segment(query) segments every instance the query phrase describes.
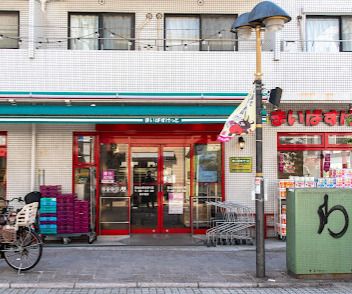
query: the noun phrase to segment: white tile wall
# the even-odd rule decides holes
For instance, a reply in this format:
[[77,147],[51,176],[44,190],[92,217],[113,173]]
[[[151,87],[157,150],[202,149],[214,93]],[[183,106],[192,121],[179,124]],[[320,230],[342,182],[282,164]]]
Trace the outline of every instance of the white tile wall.
[[[25,51],[19,50],[3,50],[0,56],[0,64],[6,73],[0,81],[0,89],[18,91],[94,91],[136,92],[247,92],[252,84],[255,68],[255,58],[254,53],[248,52],[135,52],[88,51],[38,50],[35,59],[28,59]],[[324,101],[331,99],[336,101],[352,99],[352,79],[350,73],[352,66],[352,53],[337,53],[325,54],[282,52],[280,61],[273,61],[273,52],[264,52],[263,57],[263,78],[264,86],[269,89],[279,86],[284,89],[283,99],[294,99],[298,97],[304,100],[315,96]]]
[[45,170],[45,185],[61,185],[64,193],[72,193],[72,158],[73,136],[73,131],[95,131],[95,125],[48,125],[44,124],[42,125],[37,125],[37,160],[36,165],[37,169]]
[[[38,189],[38,169],[45,170],[45,185],[62,185],[64,193],[68,193],[72,191],[72,140],[74,131],[95,131],[95,125],[44,125],[37,125],[37,131],[36,142],[37,146],[36,159],[36,189]],[[7,167],[7,197],[11,198],[14,197],[25,196],[30,190],[31,168],[31,125],[20,124],[14,125],[1,124],[0,131],[7,131],[8,144]]]
[[[66,43],[61,46],[57,44],[51,50],[37,50],[34,60],[29,59],[26,50],[2,50],[0,57],[1,70],[7,73],[0,80],[0,89],[18,91],[105,91],[128,92],[246,92],[251,87],[255,65],[254,52],[129,52],[65,51]],[[264,84],[269,89],[280,85],[284,90],[284,100],[300,97],[320,97],[323,109],[336,108],[346,109],[348,105],[342,104],[337,93],[345,93],[344,99],[352,100],[352,53],[334,54],[323,54],[288,52],[282,52],[280,61],[273,61],[273,53],[265,52],[263,56]],[[196,0],[170,1],[159,0],[151,1],[138,0],[106,1],[104,5],[98,5],[96,0],[65,1],[51,1],[47,7],[47,11],[36,25],[41,24],[46,27],[36,31],[39,35],[65,39],[67,35],[67,11],[97,11],[136,12],[137,37],[152,38],[158,35],[155,13],[241,13],[249,10],[259,1],[205,0],[204,5],[199,6]],[[94,126],[61,126],[39,125],[37,141],[38,147],[37,168],[46,169],[46,184],[62,184],[65,192],[71,192],[72,170],[72,130],[84,131],[94,129]],[[29,125],[1,125],[0,130],[8,130],[8,195],[11,197],[23,195],[28,191],[30,183],[30,154],[31,138]],[[299,40],[304,34],[304,16],[310,14],[352,14],[352,2],[348,0],[295,0],[277,0],[276,2],[284,8],[292,15],[292,21],[286,26],[281,34],[284,39]],[[240,150],[235,140],[225,144],[226,195],[228,199],[235,199],[254,207],[254,203],[251,199],[252,178],[255,174],[229,174],[228,158],[232,156],[253,156],[253,173],[255,168],[255,144],[254,135],[245,136],[246,144],[245,150]],[[276,136],[278,131],[351,131],[348,127],[328,127],[323,124],[316,127],[306,127],[300,126],[275,128],[268,126],[264,126],[264,173],[268,181],[268,192],[269,198],[266,204],[267,213],[273,211],[277,175],[276,168]],[[28,36],[28,1],[18,0],[1,0],[0,10],[21,10],[21,37]],[[296,104],[283,106],[293,108],[314,109],[314,104]],[[336,104],[326,104],[322,97],[333,97]],[[146,13],[152,13],[153,17],[150,22],[144,20]],[[303,16],[302,25],[297,20],[298,14]],[[162,31],[163,19],[159,24]]]

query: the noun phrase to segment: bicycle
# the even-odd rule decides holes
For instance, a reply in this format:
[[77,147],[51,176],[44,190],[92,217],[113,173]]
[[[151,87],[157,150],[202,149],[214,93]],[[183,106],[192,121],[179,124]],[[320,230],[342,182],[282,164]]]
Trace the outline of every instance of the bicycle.
[[[5,259],[6,263],[12,268],[18,271],[28,271],[37,265],[42,256],[43,244],[40,237],[34,230],[34,225],[36,221],[37,213],[39,205],[39,199],[28,198],[29,192],[24,201],[21,197],[10,200],[0,198],[5,201],[5,205],[0,216],[0,257]],[[22,209],[16,211],[8,205],[15,200],[26,203],[25,204]]]

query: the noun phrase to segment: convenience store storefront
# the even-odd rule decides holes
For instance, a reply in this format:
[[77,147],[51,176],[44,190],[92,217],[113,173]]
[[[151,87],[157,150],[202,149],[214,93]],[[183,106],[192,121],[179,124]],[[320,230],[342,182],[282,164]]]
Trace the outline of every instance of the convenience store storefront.
[[[291,176],[322,178],[325,177],[336,177],[336,173],[341,173],[352,168],[352,132],[341,131],[352,126],[352,110],[331,110],[327,111],[319,110],[300,110],[296,111],[290,110],[286,111],[280,110],[276,110],[271,113],[271,125],[277,128],[278,174],[278,179],[286,179]],[[282,132],[279,127],[286,124],[285,132]],[[304,131],[296,131],[299,124]],[[287,126],[295,129],[289,132]],[[313,127],[319,127],[319,130],[313,129]],[[336,131],[339,126],[342,130]]]
[[[27,103],[17,103],[3,105],[0,111],[3,132],[8,150],[14,155],[15,139],[21,142],[27,153],[25,160],[32,187],[36,190],[41,185],[63,185],[62,193],[75,193],[79,199],[91,201],[90,217],[94,223],[94,231],[101,235],[115,235],[135,233],[203,233],[210,226],[209,219],[215,214],[205,202],[225,199],[224,148],[216,139],[226,119],[236,106],[232,103],[213,102],[209,104],[192,103],[150,104],[122,104],[116,105],[81,103],[77,105],[73,102],[64,106],[41,103],[34,105]],[[14,161],[4,157],[4,162],[9,164],[10,177],[4,177],[3,186],[6,195],[18,195],[13,180],[15,173]],[[69,135],[71,136],[71,161],[68,163]],[[67,173],[71,174],[71,184],[67,180]],[[23,196],[30,189],[23,187]],[[56,150],[66,150],[61,156]]]
[[209,226],[209,221],[213,213],[205,202],[225,199],[224,190],[224,150],[221,143],[215,141],[222,124],[189,124],[187,125],[160,126],[122,125],[96,125],[96,133],[74,133],[74,159],[73,163],[74,185],[74,192],[81,198],[88,198],[91,191],[96,191],[96,227],[99,234],[106,235],[116,235],[134,233],[203,233]]
[[350,116],[352,113],[350,109],[331,110],[329,106],[322,106],[323,110],[319,109],[312,110],[301,105],[292,110],[286,106],[284,110],[275,110],[271,112],[270,117],[271,128],[272,133],[275,137],[277,147],[276,160],[276,168],[278,183],[275,188],[275,196],[276,231],[281,239],[286,237],[286,214],[287,188],[293,188],[297,189],[302,188],[337,188],[352,189],[352,132],[350,131],[351,123]]

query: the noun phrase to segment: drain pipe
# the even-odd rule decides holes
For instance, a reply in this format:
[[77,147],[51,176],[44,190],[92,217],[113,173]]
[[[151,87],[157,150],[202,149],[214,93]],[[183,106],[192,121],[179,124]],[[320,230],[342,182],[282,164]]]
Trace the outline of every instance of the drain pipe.
[[35,182],[36,164],[36,124],[32,124],[31,139],[31,169],[30,188],[30,192],[35,191]]

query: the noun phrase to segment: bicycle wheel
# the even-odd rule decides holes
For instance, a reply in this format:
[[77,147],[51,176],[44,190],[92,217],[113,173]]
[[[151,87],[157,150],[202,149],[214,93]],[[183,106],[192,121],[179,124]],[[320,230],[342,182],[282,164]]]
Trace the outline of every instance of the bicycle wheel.
[[38,235],[33,231],[27,228],[20,228],[17,233],[17,239],[14,243],[10,244],[6,244],[3,252],[5,260],[9,266],[16,270],[26,271],[32,269],[40,260],[42,255],[42,251],[43,245]]

